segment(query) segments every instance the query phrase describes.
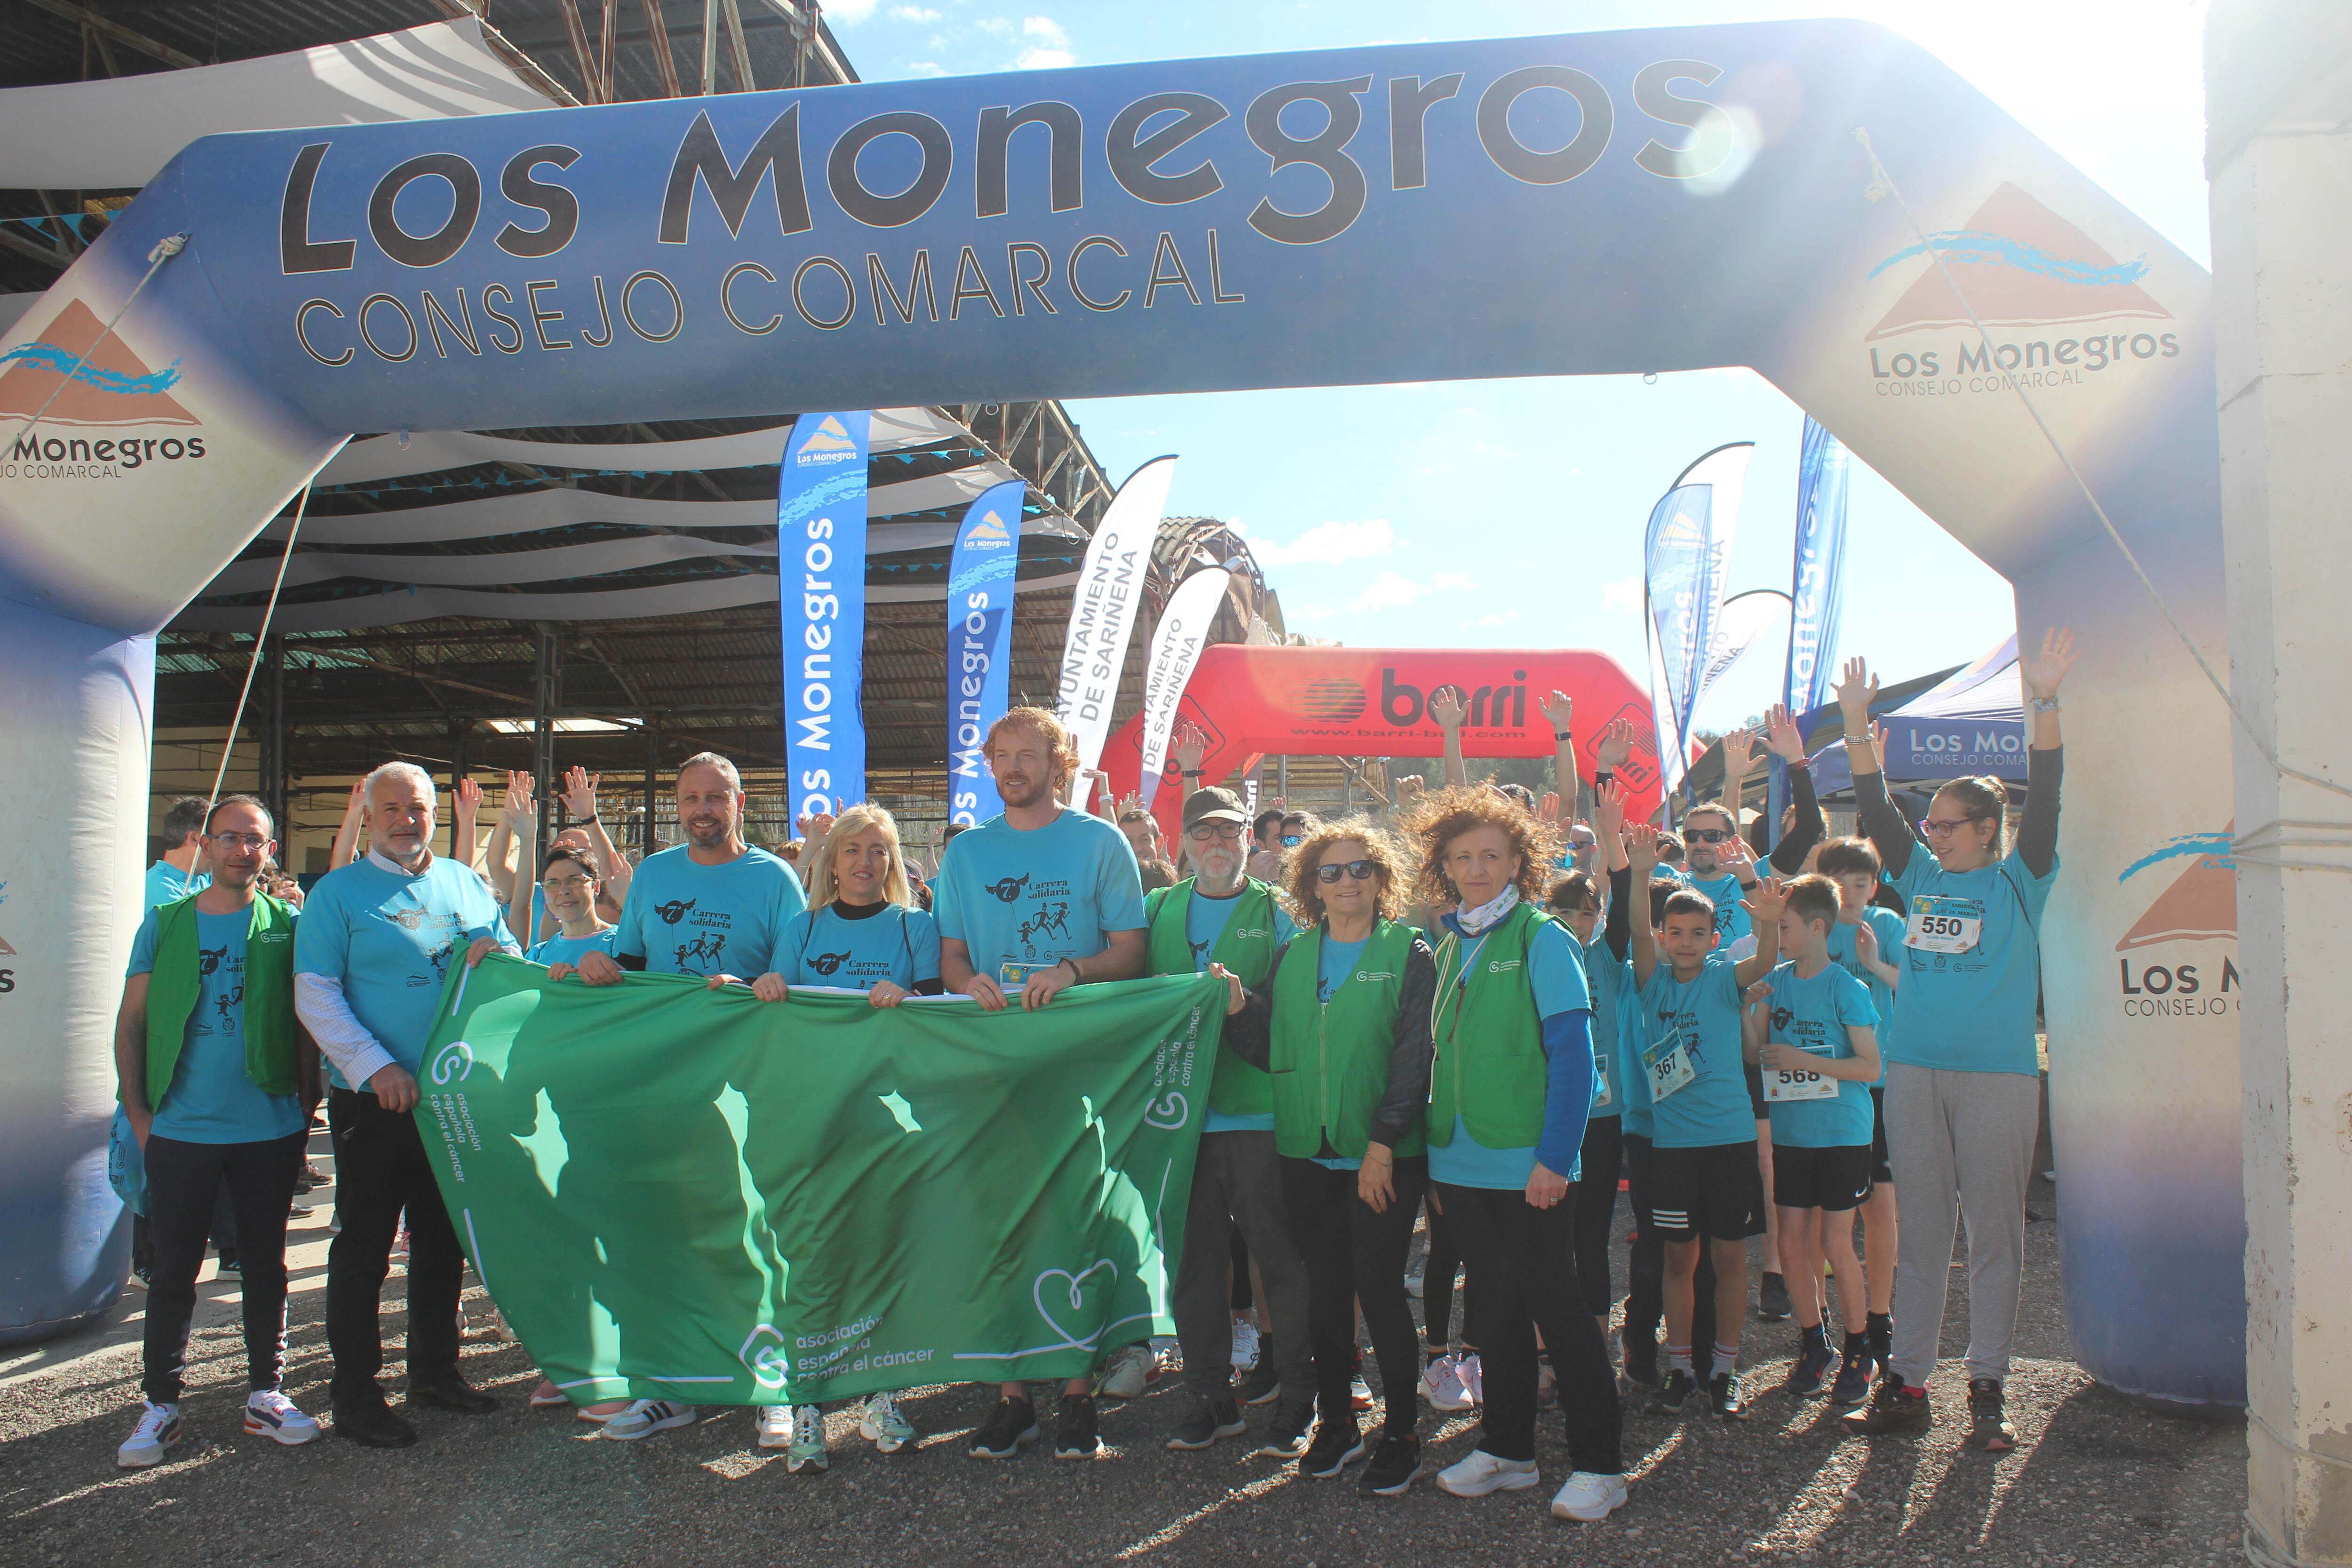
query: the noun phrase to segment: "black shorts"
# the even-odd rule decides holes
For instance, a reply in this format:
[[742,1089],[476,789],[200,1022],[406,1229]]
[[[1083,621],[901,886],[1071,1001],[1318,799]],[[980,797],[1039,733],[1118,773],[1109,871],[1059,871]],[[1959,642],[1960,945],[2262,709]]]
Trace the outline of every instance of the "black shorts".
[[1850,1212],[1868,1199],[1873,1189],[1872,1171],[1873,1152],[1869,1145],[1804,1147],[1775,1144],[1773,1201],[1780,1208]]
[[1764,1096],[1760,1065],[1748,1063],[1745,1068],[1746,1083],[1755,1119],[1759,1123],[1769,1123],[1769,1107]]
[[1653,1149],[1650,1157],[1651,1222],[1666,1241],[1688,1240],[1700,1234],[1722,1241],[1742,1240],[1765,1232],[1764,1194],[1755,1141],[1721,1145]]
[[1894,1182],[1889,1158],[1885,1104],[1885,1089],[1883,1084],[1870,1088],[1874,1107],[1874,1129],[1871,1147],[1872,1156],[1872,1172],[1874,1183],[1892,1185]]

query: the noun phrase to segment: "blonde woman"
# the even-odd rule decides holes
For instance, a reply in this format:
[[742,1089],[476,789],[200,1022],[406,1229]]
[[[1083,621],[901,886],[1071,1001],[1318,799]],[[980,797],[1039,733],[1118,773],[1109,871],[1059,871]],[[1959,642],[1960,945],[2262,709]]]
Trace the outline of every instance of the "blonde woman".
[[[895,1006],[908,995],[940,994],[939,931],[931,916],[915,906],[897,824],[889,812],[875,805],[858,805],[844,811],[827,831],[810,860],[810,908],[789,921],[772,957],[776,967],[753,982],[754,994],[766,1002],[782,1002],[793,985],[864,991],[875,1007]],[[760,1446],[786,1447],[789,1473],[827,1468],[825,1434],[820,1405],[762,1406],[756,1412]],[[890,1391],[866,1396],[859,1430],[885,1454],[898,1452],[916,1436]]]

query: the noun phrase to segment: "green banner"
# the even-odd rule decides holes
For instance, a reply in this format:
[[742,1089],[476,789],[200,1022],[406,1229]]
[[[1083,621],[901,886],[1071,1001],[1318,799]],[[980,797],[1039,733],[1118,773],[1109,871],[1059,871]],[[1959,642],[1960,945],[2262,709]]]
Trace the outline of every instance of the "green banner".
[[630,1396],[738,1404],[805,1403],[929,1384],[1085,1376],[1106,1350],[1172,1331],[1171,1288],[1226,992],[1215,980],[1184,977],[1073,988],[1040,1012],[986,1013],[960,997],[875,1009],[859,994],[797,991],[782,1005],[688,977],[635,973],[613,988],[549,983],[541,967],[496,954],[452,975],[426,1054],[419,1125],[458,1234],[485,1285],[546,1374],[579,1402]]

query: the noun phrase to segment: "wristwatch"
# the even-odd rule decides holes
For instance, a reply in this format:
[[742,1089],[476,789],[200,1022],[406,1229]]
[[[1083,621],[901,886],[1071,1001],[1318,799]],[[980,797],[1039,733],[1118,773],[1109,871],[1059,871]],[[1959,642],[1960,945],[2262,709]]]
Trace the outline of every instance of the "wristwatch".
[[2061,710],[2061,703],[2058,698],[2035,696],[2031,700],[2032,709],[2037,712],[2057,712]]
[[1563,731],[1553,733],[1556,742],[1567,743],[1572,742],[1572,732],[1568,731]]

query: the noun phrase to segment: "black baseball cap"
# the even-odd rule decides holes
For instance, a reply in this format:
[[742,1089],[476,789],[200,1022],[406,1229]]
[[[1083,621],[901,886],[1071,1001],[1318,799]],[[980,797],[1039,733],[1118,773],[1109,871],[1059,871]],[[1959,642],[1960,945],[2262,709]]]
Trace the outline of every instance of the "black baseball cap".
[[1181,826],[1185,831],[1202,822],[1226,822],[1245,826],[1250,820],[1240,798],[1231,791],[1221,787],[1212,786],[1198,789],[1185,799],[1181,815]]

